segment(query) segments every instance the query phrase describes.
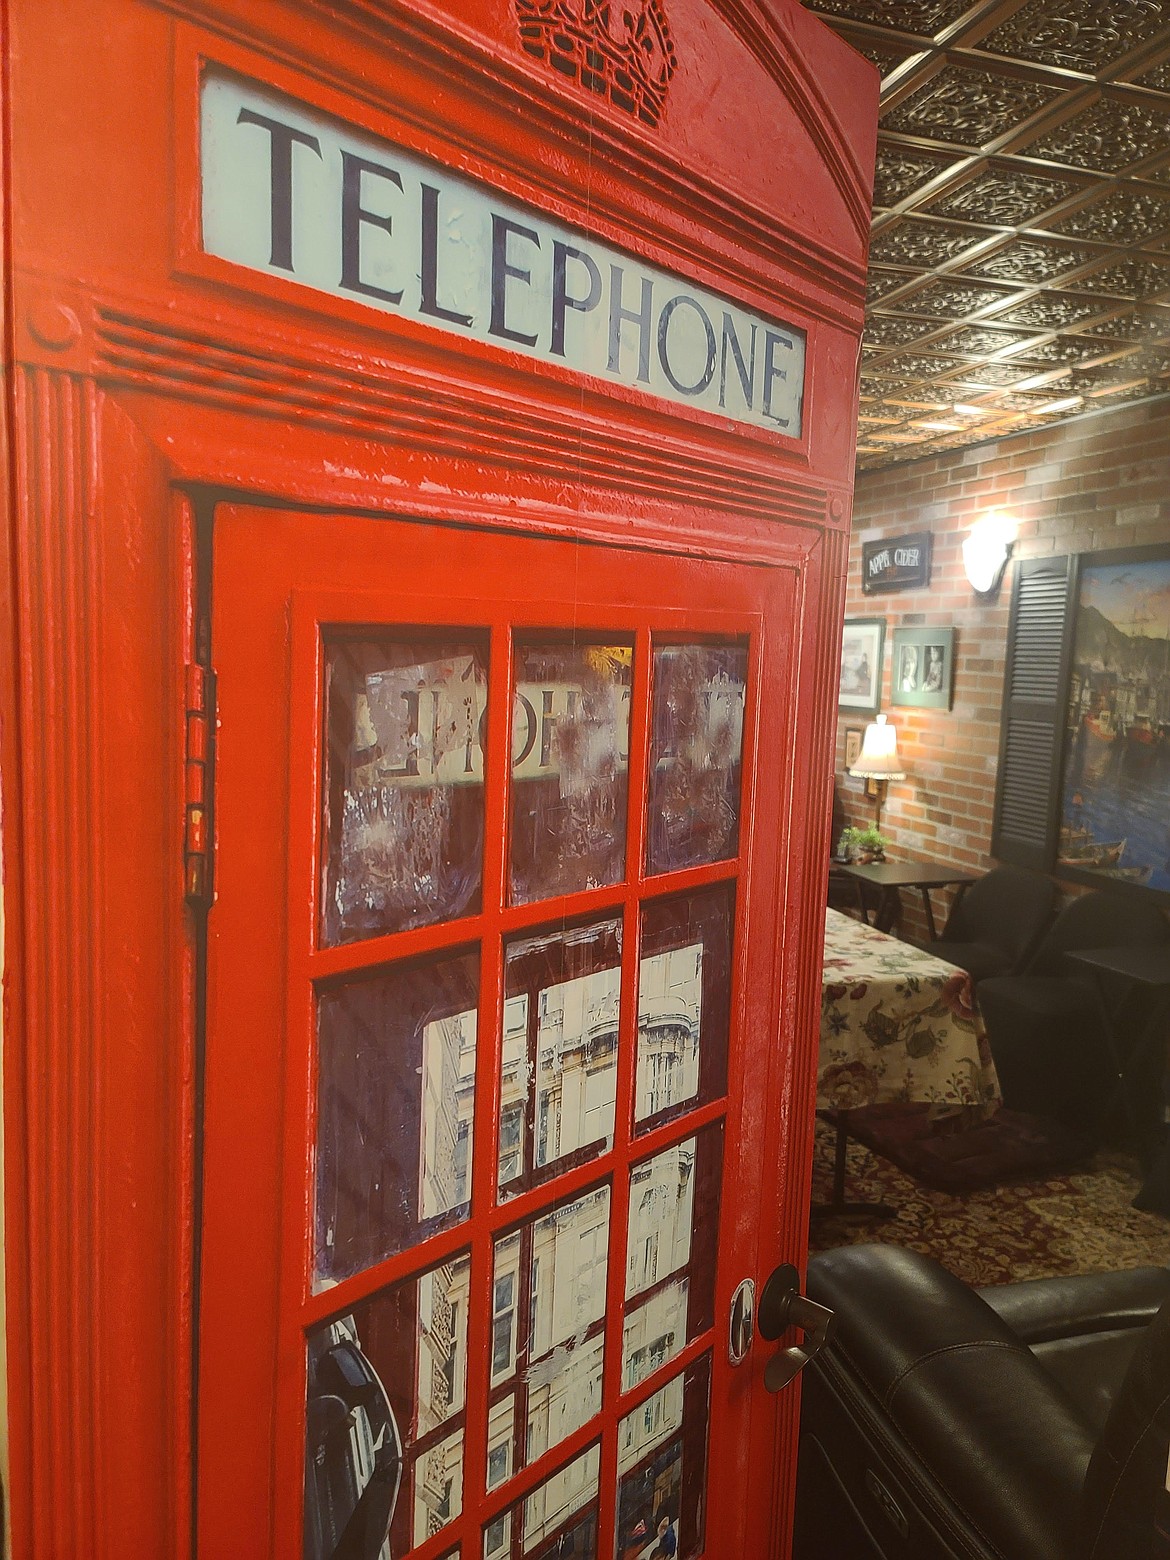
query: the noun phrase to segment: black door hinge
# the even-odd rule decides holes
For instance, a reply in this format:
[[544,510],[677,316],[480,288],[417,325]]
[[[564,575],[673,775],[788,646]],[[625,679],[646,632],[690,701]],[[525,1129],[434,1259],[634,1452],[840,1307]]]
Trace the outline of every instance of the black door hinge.
[[192,663],[186,667],[185,703],[186,711],[184,871],[185,897],[189,903],[206,907],[212,903],[213,830],[212,818],[215,729],[215,673],[208,668]]

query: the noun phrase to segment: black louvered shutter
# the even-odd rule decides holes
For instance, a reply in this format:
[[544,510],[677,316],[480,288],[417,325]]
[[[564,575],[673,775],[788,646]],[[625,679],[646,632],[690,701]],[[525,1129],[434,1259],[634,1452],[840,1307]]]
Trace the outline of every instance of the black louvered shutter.
[[1024,560],[1017,565],[1010,617],[1002,713],[1000,752],[991,851],[998,860],[1038,870],[1050,870],[1054,862],[1065,716],[1064,700],[1071,643],[1075,559],[1067,556]]

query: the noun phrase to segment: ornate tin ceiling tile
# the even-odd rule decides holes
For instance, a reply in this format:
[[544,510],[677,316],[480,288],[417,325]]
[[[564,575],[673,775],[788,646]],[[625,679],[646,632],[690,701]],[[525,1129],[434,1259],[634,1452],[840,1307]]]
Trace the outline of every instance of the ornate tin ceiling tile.
[[1060,97],[1060,91],[1025,79],[948,65],[925,85],[882,115],[881,122],[884,128],[926,137],[950,144],[979,147],[1016,128],[1020,122]]
[[1076,363],[1101,354],[1109,349],[1107,344],[1082,337],[1058,337],[1021,351],[1018,358],[1013,360],[1025,364],[1057,364]]
[[1166,93],[1170,93],[1170,57],[1167,58],[1135,78],[1135,84]]
[[1022,238],[991,254],[977,259],[966,268],[973,275],[991,277],[1024,285],[1051,282],[1094,259],[1093,252]]
[[1084,329],[1084,335],[1122,341],[1170,339],[1170,310],[1163,309],[1159,311],[1138,312],[1132,311]]
[[950,261],[988,235],[913,219],[903,219],[883,229],[873,237],[870,252],[871,261],[931,268]]
[[964,365],[964,383],[992,388],[1015,385],[1034,371],[1018,365],[1012,360],[1008,362],[982,364],[975,367],[969,363]]
[[869,374],[862,374],[860,382],[862,395],[878,399],[902,391],[912,389],[912,382],[907,380],[897,380],[885,377],[879,378]]
[[930,284],[906,299],[904,303],[896,303],[891,307],[939,319],[958,319],[1013,297],[1011,292],[966,282],[960,278],[947,278]]
[[864,0],[816,0],[808,8],[822,14],[849,18],[866,22],[880,22],[889,28],[931,38],[955,21],[969,8],[971,0],[885,0],[877,6]]
[[874,207],[889,207],[904,199],[951,165],[949,159],[879,141],[875,178]]
[[935,322],[905,317],[882,315],[872,315],[867,322],[863,340],[866,344],[885,348],[902,346],[919,339],[930,331],[936,328]]
[[1167,6],[1160,0],[1028,0],[1022,7],[979,43],[978,48],[994,53],[1093,74],[1158,32],[1170,19]]
[[992,356],[1006,348],[1021,344],[1029,339],[1027,335],[1008,330],[1002,331],[980,326],[969,326],[954,332],[939,344],[945,351],[962,353],[967,356],[976,357]]
[[961,359],[941,356],[929,357],[925,355],[904,354],[888,360],[891,372],[918,377],[929,378],[952,371],[962,366]]
[[1170,291],[1170,264],[1138,256],[1129,256],[1076,280],[1077,291],[1103,294],[1135,300],[1152,298]]
[[912,271],[870,269],[867,281],[867,297],[872,304],[916,278],[920,273]]
[[1112,98],[1104,98],[1033,142],[1027,149],[1029,155],[1049,158],[1076,166],[1117,173],[1140,159],[1164,150],[1170,138],[1170,108],[1162,109]]
[[997,322],[1029,327],[1039,330],[1052,330],[1071,327],[1079,321],[1099,314],[1106,305],[1098,299],[1081,298],[1059,293],[1044,293],[997,316]]
[[[1151,378],[1163,378],[1170,374],[1170,343],[1149,347],[1123,360],[1124,374],[1119,376],[1125,378],[1145,376]],[[1123,365],[1119,363],[1116,367],[1120,370]]]
[[1149,191],[1130,188],[1119,188],[1096,204],[1053,223],[1054,231],[1117,244],[1130,244],[1149,239],[1170,227],[1170,196]]
[[958,189],[931,202],[928,208],[932,213],[989,224],[1013,227],[1027,225],[1043,212],[1078,192],[1081,187],[1070,181],[1044,177],[1015,168],[990,168]]
[[889,75],[915,51],[907,47],[893,48],[876,44],[867,39],[849,33],[847,41],[878,68],[883,78]]

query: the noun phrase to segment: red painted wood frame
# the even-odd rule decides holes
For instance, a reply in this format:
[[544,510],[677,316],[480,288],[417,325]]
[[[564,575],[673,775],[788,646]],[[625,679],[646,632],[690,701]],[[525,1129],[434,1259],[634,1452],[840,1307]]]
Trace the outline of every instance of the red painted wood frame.
[[[713,1353],[707,1552],[721,1560],[763,1551],[770,1538],[775,1406],[760,1390],[761,1360],[733,1372],[726,1361],[727,1318],[739,1279],[765,1276],[777,1258],[775,1212],[734,1188],[766,1184],[767,1102],[781,1091],[790,1061],[779,1047],[772,922],[790,793],[796,576],[791,569],[707,564],[661,552],[646,561],[619,549],[381,522],[233,510],[218,516],[213,648],[219,681],[219,890],[210,926],[200,1418],[201,1555],[281,1556],[299,1551],[304,1463],[305,1331],[402,1278],[472,1250],[463,1518],[418,1547],[419,1560],[434,1560],[462,1537],[464,1555],[478,1555],[483,1523],[603,1435],[599,1554],[613,1550],[618,1420],[704,1353]],[[319,945],[323,774],[322,631],[352,625],[377,638],[381,623],[490,633],[483,911],[434,925],[332,946]],[[471,1217],[315,1294],[311,1253],[315,1124],[315,987],[434,952],[473,947],[482,954]],[[569,632],[585,641],[634,643],[626,880],[613,887],[509,905],[504,755],[510,752],[512,638]],[[614,1147],[496,1206],[504,939],[524,931],[576,922],[616,911],[625,922]],[[606,1315],[616,1320],[606,1350],[605,1410],[484,1500],[493,1237],[599,1183],[612,1182]],[[651,624],[656,644],[747,640],[749,661],[739,853],[728,861],[650,874],[645,835]],[[736,889],[728,1092],[636,1137],[632,1130],[640,905],[720,882]],[[628,1168],[713,1122],[725,1123],[723,1209],[713,1325],[620,1399]],[[540,592],[517,593],[520,580],[541,581]],[[267,1437],[276,1425],[275,1465]]]
[[[477,523],[507,531],[619,543],[649,560],[662,550],[788,570],[794,587],[791,797],[774,914],[782,1071],[766,1112],[761,1201],[775,1212],[773,1252],[800,1260],[807,1190],[830,736],[852,464],[857,340],[861,328],[877,76],[791,0],[673,0],[669,12],[680,60],[664,120],[653,132],[603,109],[520,51],[514,8],[503,0],[429,5],[195,0],[13,0],[6,51],[5,170],[8,505],[3,634],[16,674],[0,691],[5,933],[5,1171],[12,1532],[21,1559],[183,1555],[192,1546],[192,1417],[199,1147],[199,920],[183,900],[184,666],[201,658],[208,516],[224,492],[292,505]],[[194,125],[201,60],[214,61],[384,135],[759,311],[809,328],[803,440],[726,425],[496,350],[436,336],[199,259]],[[786,1528],[794,1441],[792,1399],[777,1424],[776,1531]],[[714,90],[733,112],[707,113]]]

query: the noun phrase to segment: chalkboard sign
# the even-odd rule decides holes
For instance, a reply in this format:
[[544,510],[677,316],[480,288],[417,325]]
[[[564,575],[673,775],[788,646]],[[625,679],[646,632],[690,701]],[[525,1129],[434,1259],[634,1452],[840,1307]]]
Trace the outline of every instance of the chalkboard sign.
[[925,587],[929,584],[932,536],[929,531],[862,544],[863,592],[867,594],[882,591]]

